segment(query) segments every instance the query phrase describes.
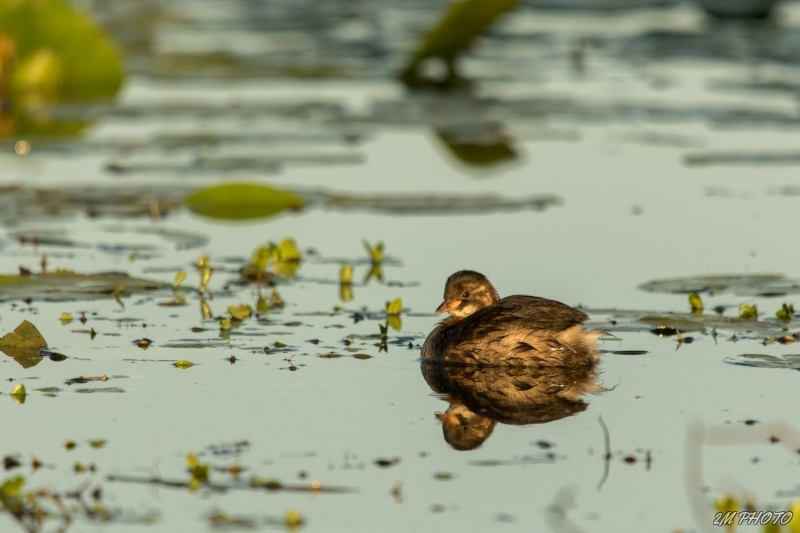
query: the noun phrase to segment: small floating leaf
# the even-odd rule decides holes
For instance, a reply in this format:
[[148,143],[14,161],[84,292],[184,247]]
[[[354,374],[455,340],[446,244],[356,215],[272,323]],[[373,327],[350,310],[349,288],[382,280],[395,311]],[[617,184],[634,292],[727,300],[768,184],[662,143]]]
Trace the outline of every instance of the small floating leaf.
[[373,248],[368,241],[364,240],[363,244],[368,253],[373,264],[379,264],[383,260],[384,250],[384,245],[382,242],[378,242]]
[[89,441],[90,446],[93,448],[98,449],[102,448],[106,445],[107,441],[104,439],[97,439],[99,440],[95,440]]
[[758,313],[757,305],[753,305],[741,304],[740,307],[740,319],[757,319]]
[[301,526],[305,522],[302,516],[297,510],[290,510],[285,513],[284,522],[287,528],[291,530],[295,529]]
[[204,294],[213,272],[213,269],[208,267],[203,267],[200,271],[200,277],[201,277],[199,289],[198,290],[201,295]]
[[187,369],[195,365],[191,362],[187,360],[181,360],[173,364],[173,366],[177,368],[183,369]]
[[402,309],[402,299],[398,298],[390,302],[386,302],[386,309],[387,315],[394,316],[399,315]]
[[688,296],[688,299],[692,312],[702,312],[704,307],[703,302],[699,294],[695,291],[691,291]]
[[233,320],[242,321],[244,320],[244,316],[242,315],[237,307],[238,306],[229,306],[227,309]]
[[235,183],[214,186],[199,190],[186,198],[184,203],[193,212],[211,218],[234,220],[271,217],[288,209],[298,210],[305,205],[301,197],[289,192],[257,184],[241,183]]
[[27,395],[26,390],[23,384],[19,384],[13,388],[10,394],[11,398],[18,404],[24,404]]
[[781,309],[776,312],[776,317],[780,320],[791,320],[794,314],[794,309],[793,304],[783,303]]
[[231,319],[230,317],[226,317],[219,320],[220,329],[223,331],[229,331],[231,328]]
[[180,270],[177,274],[173,282],[173,288],[177,288],[186,278],[187,274],[185,270]]
[[293,239],[289,238],[283,240],[277,248],[277,260],[280,262],[297,262],[301,260],[302,256]]
[[64,445],[67,451],[71,451],[72,450],[76,447],[76,443],[73,441],[68,439],[65,443]]
[[351,265],[347,264],[341,266],[340,273],[340,284],[351,284],[353,279],[354,269]]
[[0,351],[11,357],[24,368],[29,368],[34,366],[39,363],[42,359],[39,351],[46,348],[47,344],[44,338],[34,325],[25,320],[13,331],[0,338]]
[[71,314],[64,312],[66,313],[62,313],[60,318],[62,325],[65,325],[69,323],[73,320],[73,316]]

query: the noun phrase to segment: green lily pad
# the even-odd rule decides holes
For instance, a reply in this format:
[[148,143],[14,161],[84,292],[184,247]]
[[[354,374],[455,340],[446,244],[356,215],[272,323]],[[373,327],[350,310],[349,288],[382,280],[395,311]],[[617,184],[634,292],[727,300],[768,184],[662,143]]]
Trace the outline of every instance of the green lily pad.
[[789,294],[800,294],[800,280],[789,279],[783,274],[735,274],[733,275],[723,275],[701,276],[656,280],[643,284],[638,288],[650,292],[686,294],[690,293],[729,294],[740,296],[779,296]]
[[47,342],[35,326],[26,320],[21,323],[13,332],[8,333],[0,339],[0,351],[11,357],[24,368],[29,368],[34,366],[40,362],[43,358],[39,351],[47,347]]
[[230,220],[241,220],[270,217],[290,209],[295,210],[302,208],[304,204],[303,199],[293,193],[257,184],[247,183],[233,183],[220,185],[202,189],[190,195],[185,199],[184,204],[193,212],[210,218]]
[[121,295],[171,288],[170,284],[144,279],[134,278],[125,273],[117,272],[108,272],[89,274],[82,274],[69,271],[56,271],[39,274],[21,276],[7,275],[0,275],[0,298],[7,299],[21,299],[28,298],[55,301],[73,300],[77,299],[110,298]]

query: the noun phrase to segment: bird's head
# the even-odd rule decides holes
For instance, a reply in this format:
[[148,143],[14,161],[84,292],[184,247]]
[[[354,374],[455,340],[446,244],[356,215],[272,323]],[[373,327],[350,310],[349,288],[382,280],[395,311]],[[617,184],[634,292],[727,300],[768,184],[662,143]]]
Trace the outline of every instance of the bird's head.
[[500,299],[496,290],[485,276],[477,272],[465,270],[451,275],[447,280],[444,293],[444,301],[436,310],[437,315],[446,312],[455,317],[464,318],[483,308],[495,303]]

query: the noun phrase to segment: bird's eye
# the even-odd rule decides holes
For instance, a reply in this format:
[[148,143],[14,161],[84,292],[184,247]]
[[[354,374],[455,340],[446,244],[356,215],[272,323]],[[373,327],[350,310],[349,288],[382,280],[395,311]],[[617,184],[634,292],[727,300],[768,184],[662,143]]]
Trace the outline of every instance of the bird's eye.
[[464,292],[462,296],[462,298],[466,299],[467,298],[469,297],[469,292]]

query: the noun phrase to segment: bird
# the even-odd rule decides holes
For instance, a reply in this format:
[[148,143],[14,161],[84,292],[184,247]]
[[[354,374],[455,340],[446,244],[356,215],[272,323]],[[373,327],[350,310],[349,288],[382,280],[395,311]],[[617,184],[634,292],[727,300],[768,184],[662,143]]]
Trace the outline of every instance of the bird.
[[436,309],[436,314],[447,313],[452,315],[439,323],[424,341],[421,354],[423,360],[438,363],[462,365],[564,367],[597,365],[599,359],[596,340],[608,334],[599,330],[585,330],[582,324],[590,317],[581,311],[560,302],[540,297],[517,295],[500,298],[498,292],[484,275],[469,269],[454,273],[448,278],[445,286],[443,303]]

